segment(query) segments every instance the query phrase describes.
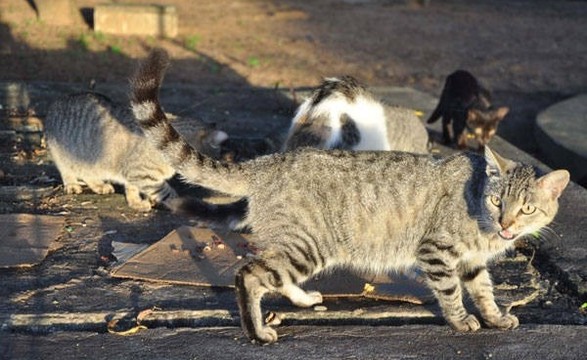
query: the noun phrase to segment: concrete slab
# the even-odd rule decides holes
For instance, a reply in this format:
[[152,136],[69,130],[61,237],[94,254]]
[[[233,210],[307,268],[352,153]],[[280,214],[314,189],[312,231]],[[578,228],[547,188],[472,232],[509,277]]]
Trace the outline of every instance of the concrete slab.
[[4,215],[0,215],[0,268],[21,267],[29,267],[40,263],[47,255],[57,237],[63,229],[64,221],[63,217],[22,214],[8,214]]
[[133,35],[144,35],[161,36],[173,38],[178,34],[178,17],[175,6],[167,5],[149,5],[127,4],[100,4],[95,7],[94,12],[94,31],[112,34]]
[[583,94],[554,105],[550,107],[538,115],[535,131],[536,139],[541,145],[541,152],[551,166],[568,169],[571,173],[573,180],[585,186],[587,185],[587,94]]

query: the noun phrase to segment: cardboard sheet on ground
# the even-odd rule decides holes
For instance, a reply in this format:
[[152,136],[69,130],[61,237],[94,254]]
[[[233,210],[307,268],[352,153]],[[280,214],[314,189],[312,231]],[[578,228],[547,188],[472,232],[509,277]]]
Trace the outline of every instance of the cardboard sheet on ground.
[[[236,270],[246,262],[246,258],[255,252],[254,243],[254,236],[245,235],[229,232],[219,232],[206,228],[184,226],[173,231],[158,242],[139,252],[122,264],[112,270],[112,277],[128,278],[169,283],[204,286],[232,287]],[[318,290],[326,297],[364,297],[396,301],[405,301],[420,304],[432,301],[432,295],[416,275],[362,276],[343,270],[338,270],[331,273],[321,275],[305,283],[304,288]]]
[[64,225],[64,217],[24,214],[6,214],[0,216],[0,268],[31,266],[38,264],[45,258]]

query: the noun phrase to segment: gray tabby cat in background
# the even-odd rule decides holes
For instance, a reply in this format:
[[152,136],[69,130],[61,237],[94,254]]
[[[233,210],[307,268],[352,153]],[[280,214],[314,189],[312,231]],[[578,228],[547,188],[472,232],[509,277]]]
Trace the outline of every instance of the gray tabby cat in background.
[[298,306],[311,306],[322,301],[321,293],[313,291],[307,292],[297,285],[323,270],[343,266],[372,273],[417,267],[423,271],[448,323],[458,331],[477,331],[481,326],[479,320],[463,306],[463,291],[467,291],[477,307],[486,325],[501,329],[512,329],[520,325],[516,317],[499,309],[495,301],[487,263],[514,246],[514,240],[544,228],[552,221],[558,210],[558,199],[569,181],[569,173],[563,169],[541,174],[533,167],[505,159],[486,147],[485,157],[464,152],[442,159],[401,152],[352,152],[309,149],[260,157],[240,164],[222,163],[206,157],[189,146],[169,123],[159,105],[158,88],[169,60],[166,51],[158,49],[153,51],[132,79],[132,110],[148,138],[187,182],[248,199],[249,207],[247,219],[261,251],[237,272],[235,283],[242,327],[251,339],[265,343],[275,342],[278,337],[274,329],[264,324],[260,302],[265,293],[281,293]]
[[[50,106],[45,123],[46,141],[54,162],[59,171],[67,194],[78,194],[82,192],[82,181],[96,194],[107,194],[115,192],[111,183],[124,184],[127,203],[131,208],[141,211],[149,211],[153,205],[176,197],[176,192],[165,181],[175,175],[175,170],[167,164],[159,153],[145,138],[142,130],[137,126],[129,105],[114,104],[110,99],[103,95],[91,92],[86,92],[66,96],[56,101]],[[224,141],[222,134],[214,132],[206,136],[197,136],[195,146],[201,149],[216,145],[215,140]]]
[[379,101],[352,77],[346,76],[339,78],[327,78],[298,108],[294,117],[286,140],[281,151],[289,151],[306,146],[324,149],[361,150],[394,150],[418,153],[427,153],[428,145],[428,134],[426,128],[412,110],[399,107],[386,105]]

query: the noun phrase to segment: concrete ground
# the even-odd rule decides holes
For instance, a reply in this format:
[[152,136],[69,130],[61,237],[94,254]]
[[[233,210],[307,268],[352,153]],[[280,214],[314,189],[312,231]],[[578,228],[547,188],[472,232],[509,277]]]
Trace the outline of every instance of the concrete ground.
[[581,94],[564,101],[554,104],[540,113],[537,118],[535,130],[535,135],[537,140],[541,145],[541,151],[546,161],[553,166],[556,165],[568,169],[571,173],[574,180],[583,186],[587,186],[587,94]]
[[[7,359],[100,358],[140,359],[147,356],[155,358],[355,358],[538,358],[551,359],[578,358],[586,352],[587,317],[579,308],[587,299],[587,245],[586,236],[587,190],[572,183],[562,196],[560,212],[552,226],[554,237],[520,247],[515,258],[504,259],[492,270],[501,302],[512,302],[508,296],[530,289],[530,294],[517,300],[512,312],[520,317],[522,328],[508,333],[485,329],[476,334],[457,334],[444,324],[435,305],[422,307],[375,301],[340,299],[327,302],[328,311],[323,313],[293,308],[281,300],[269,300],[266,305],[269,310],[288,315],[278,330],[282,337],[277,345],[263,347],[250,344],[239,329],[233,290],[155,284],[110,278],[105,264],[97,260],[111,241],[152,243],[173,229],[190,221],[159,210],[147,216],[128,211],[120,194],[101,196],[90,194],[67,196],[57,193],[44,202],[1,202],[0,207],[9,212],[44,212],[65,216],[69,229],[59,240],[60,247],[41,264],[31,269],[0,270],[0,356]],[[291,93],[275,91],[222,91],[167,84],[161,95],[167,111],[192,115],[189,110],[195,99],[206,98],[206,106],[199,109],[198,116],[232,134],[237,142],[263,137],[286,127],[291,112],[275,110],[291,108]],[[426,113],[436,105],[435,97],[407,88],[378,88],[374,91],[388,102],[411,107]],[[107,333],[107,323],[113,318],[126,318],[131,329],[140,311],[153,308],[160,318],[146,322],[148,328],[126,337]],[[26,93],[41,110],[55,94],[72,91],[69,85],[38,85],[30,84]],[[48,159],[40,158],[31,163],[11,163],[5,170],[17,179],[21,172],[29,171],[57,176]],[[545,168],[540,162],[497,137],[491,145],[504,156]],[[124,96],[124,85],[103,89],[112,96]],[[438,124],[429,131],[438,137]],[[518,260],[523,267],[508,268]]]
[[498,332],[484,329],[474,334],[456,334],[444,326],[410,325],[396,327],[378,326],[288,326],[279,342],[269,346],[252,345],[242,339],[239,328],[231,327],[217,327],[194,329],[170,329],[162,328],[145,331],[129,337],[83,332],[70,332],[56,333],[49,336],[34,336],[23,334],[3,334],[0,338],[0,356],[4,359],[56,359],[60,360],[87,359],[131,360],[136,359],[288,359],[294,360],[319,359],[510,359],[583,359],[587,351],[587,326],[523,325],[514,332]]

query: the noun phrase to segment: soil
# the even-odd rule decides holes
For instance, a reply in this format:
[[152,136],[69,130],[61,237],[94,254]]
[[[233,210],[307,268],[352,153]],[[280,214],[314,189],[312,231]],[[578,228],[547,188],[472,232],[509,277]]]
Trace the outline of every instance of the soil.
[[[138,58],[144,57],[152,46],[163,46],[175,59],[166,79],[166,83],[184,83],[221,89],[232,88],[282,88],[316,86],[322,77],[349,74],[370,86],[408,86],[436,95],[440,93],[445,77],[458,68],[469,70],[494,93],[494,103],[510,106],[511,112],[500,127],[499,134],[523,150],[540,156],[540,147],[534,142],[533,127],[536,114],[553,103],[587,90],[587,32],[584,27],[587,9],[583,1],[522,0],[509,2],[388,0],[330,0],[314,2],[256,0],[252,1],[218,0],[211,1],[159,0],[158,4],[175,4],[179,15],[179,35],[173,39],[102,34],[92,32],[92,8],[103,0],[71,0],[79,11],[72,26],[51,26],[38,19],[32,1],[0,1],[0,81],[45,81],[89,84],[91,80],[99,83],[125,83]],[[137,0],[129,0],[125,3],[141,3]]]
[[[49,90],[83,88],[95,80],[97,88],[123,88],[137,61],[156,45],[167,49],[174,60],[165,81],[179,93],[184,85],[202,86],[191,106],[171,110],[213,122],[230,119],[233,129],[239,128],[243,137],[251,137],[268,126],[261,120],[276,117],[278,126],[285,127],[295,102],[276,97],[271,89],[297,89],[315,86],[325,76],[350,74],[370,86],[407,86],[438,96],[446,76],[460,67],[471,71],[494,93],[494,103],[510,106],[511,112],[497,132],[518,147],[540,157],[540,148],[532,134],[536,114],[555,102],[587,90],[587,7],[583,1],[516,1],[502,2],[474,1],[328,0],[323,1],[219,0],[207,1],[161,0],[157,3],[176,5],[179,16],[179,35],[173,39],[95,34],[87,21],[92,7],[104,0],[73,0],[80,13],[71,27],[55,27],[38,20],[31,1],[0,1],[0,82],[41,83]],[[43,148],[23,148],[22,143],[3,142],[0,146],[0,186],[15,185],[55,188],[51,195],[27,201],[0,199],[0,214],[22,212],[65,216],[67,222],[54,250],[42,264],[30,269],[0,270],[0,311],[4,314],[134,309],[156,306],[167,308],[236,308],[232,291],[156,285],[111,279],[106,273],[111,262],[111,241],[151,243],[191,220],[157,210],[146,215],[127,208],[122,194],[102,196],[87,193],[75,196],[64,195],[59,187],[58,174]],[[543,272],[538,280],[542,293],[523,313],[523,320],[552,323],[583,323],[585,318],[576,312],[578,299],[556,290],[554,276]],[[230,114],[244,109],[260,117],[232,119]],[[11,110],[2,102],[2,119]],[[243,157],[267,151],[259,148]],[[250,148],[249,144],[239,143],[233,147]]]

